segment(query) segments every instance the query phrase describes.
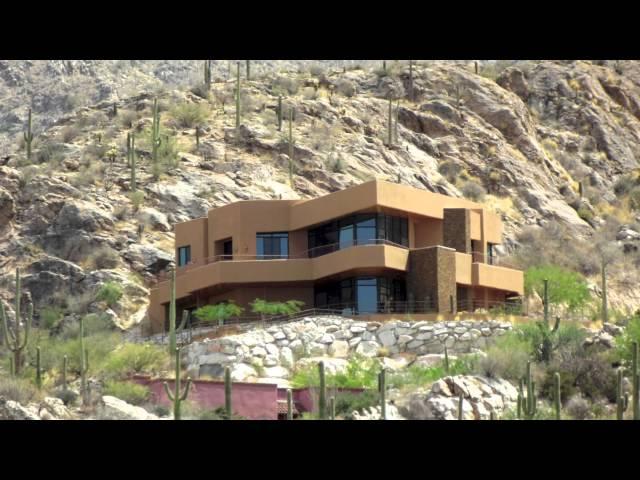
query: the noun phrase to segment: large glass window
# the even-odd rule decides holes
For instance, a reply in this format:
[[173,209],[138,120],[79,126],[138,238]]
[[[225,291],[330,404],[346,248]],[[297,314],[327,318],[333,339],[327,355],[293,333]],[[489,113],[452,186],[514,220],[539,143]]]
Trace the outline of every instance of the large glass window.
[[190,246],[186,246],[182,247],[178,247],[178,266],[182,266],[186,265],[191,262]]
[[257,233],[257,243],[256,248],[258,259],[269,259],[288,258],[288,232],[273,232],[271,233]]
[[386,240],[403,246],[408,247],[408,218],[391,216],[383,214],[358,214],[332,221],[309,230],[308,234],[309,256],[314,257],[322,255],[354,245],[363,245],[379,243],[380,240]]
[[369,313],[391,311],[405,311],[406,287],[404,278],[392,277],[356,277],[338,281],[321,283],[315,286],[315,304],[316,308],[345,309],[353,309],[355,313]]

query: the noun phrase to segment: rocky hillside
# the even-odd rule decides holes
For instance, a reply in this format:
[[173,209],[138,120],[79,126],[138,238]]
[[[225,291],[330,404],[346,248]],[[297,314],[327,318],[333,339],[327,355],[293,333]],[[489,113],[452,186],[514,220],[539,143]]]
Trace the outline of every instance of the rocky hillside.
[[[640,144],[640,65],[636,62],[480,62],[476,73],[474,62],[394,62],[346,62],[251,62],[248,81],[245,62],[241,62],[240,128],[235,129],[235,64],[213,60],[211,90],[203,88],[203,62],[97,61],[0,61],[0,240],[1,299],[13,297],[12,278],[15,267],[24,268],[24,286],[31,291],[39,320],[43,309],[52,320],[89,311],[105,311],[119,327],[127,328],[144,320],[150,281],[172,261],[172,223],[204,215],[209,208],[244,199],[305,198],[331,192],[375,177],[455,196],[465,196],[483,202],[501,214],[507,229],[503,252],[524,267],[551,259],[587,275],[599,295],[597,255],[593,248],[594,236],[612,241],[620,256],[610,269],[611,301],[615,308],[638,308],[637,269],[640,222],[640,190],[637,172]],[[157,164],[151,162],[151,131],[153,98],[158,97],[162,143]],[[96,290],[109,281],[122,285],[125,296],[109,305],[95,301]],[[126,139],[129,132],[136,134],[137,193],[131,193],[131,173],[126,160]],[[33,115],[32,158],[27,159],[23,135],[29,107]],[[289,174],[289,112],[294,145],[291,181]],[[280,95],[284,117],[279,129],[277,110]]]

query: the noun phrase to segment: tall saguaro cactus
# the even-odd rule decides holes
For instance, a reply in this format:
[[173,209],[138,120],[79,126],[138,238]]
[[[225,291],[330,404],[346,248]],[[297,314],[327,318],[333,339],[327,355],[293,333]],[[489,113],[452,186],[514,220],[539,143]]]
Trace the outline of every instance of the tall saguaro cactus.
[[41,359],[41,351],[39,346],[37,347],[36,348],[36,385],[38,389],[41,389],[42,385]]
[[157,98],[154,98],[153,110],[152,129],[151,135],[152,153],[152,159],[155,165],[158,161],[158,154],[159,148],[161,144],[160,127],[160,116],[158,106],[158,102]]
[[633,342],[633,346],[632,365],[632,402],[633,420],[640,420],[640,373],[638,367],[638,359],[639,353],[638,348],[638,342]]
[[602,290],[602,319],[603,323],[608,323],[608,303],[607,290],[606,267],[606,262],[602,261],[601,266]]
[[63,358],[62,377],[62,383],[63,391],[65,392],[68,390],[67,377],[68,357],[65,354]]
[[554,405],[556,420],[561,420],[561,398],[560,375],[557,371],[554,375]]
[[175,377],[174,392],[170,392],[167,381],[163,383],[165,391],[169,400],[173,402],[174,406],[174,420],[181,420],[181,403],[187,399],[191,384],[191,379],[187,377],[187,382],[183,391],[181,384],[181,373],[180,350],[179,348],[175,348]]
[[380,419],[382,420],[386,420],[386,375],[385,370],[386,369],[382,368],[379,374],[378,379],[378,386],[380,397],[380,410],[381,408]]
[[[521,412],[526,419],[532,419],[535,415],[537,411],[537,400],[535,394],[535,383],[532,379],[531,372],[531,362],[527,361],[526,377],[520,381],[518,399],[519,414]],[[525,398],[524,394],[524,387],[526,384],[527,394]],[[517,416],[520,418],[520,414]]]
[[224,375],[225,383],[225,410],[228,421],[232,419],[232,401],[231,397],[232,393],[232,389],[231,374],[230,367],[226,366],[225,369],[225,377]]
[[409,98],[412,102],[414,100],[413,87],[413,61],[409,59]]
[[172,352],[176,349],[176,268],[174,267],[171,272],[170,295],[169,320],[169,351]]
[[85,348],[84,333],[84,319],[82,316],[80,319],[80,357],[81,391],[83,405],[88,405],[90,400],[88,392],[87,378],[88,368],[89,368],[88,363],[88,352]]
[[28,111],[28,118],[27,131],[23,133],[27,155],[27,160],[31,160],[32,146],[33,137],[32,130],[32,111],[30,108]]
[[205,60],[204,63],[204,85],[206,86],[207,90],[208,91],[211,85],[211,60]]
[[137,188],[136,179],[136,168],[135,145],[135,134],[132,132],[127,134],[127,162],[131,170],[131,174],[130,191],[135,192]]
[[326,394],[325,371],[325,366],[323,361],[320,361],[318,364],[320,384],[319,401],[319,417],[321,420],[325,420],[327,415],[326,408]]
[[617,371],[616,399],[616,416],[617,420],[624,420],[623,416],[628,406],[628,395],[623,393],[623,369],[621,366]]
[[293,119],[293,107],[291,107],[289,111],[289,170],[289,175],[290,185],[293,186],[293,166],[294,144],[292,127]]
[[237,67],[236,90],[236,120],[235,124],[236,130],[240,125],[240,104],[241,100],[240,99],[241,95],[240,86],[240,64],[241,63],[237,62]]
[[287,420],[293,420],[293,400],[292,391],[291,389],[287,389]]
[[20,373],[22,365],[22,353],[27,344],[33,315],[33,304],[29,301],[24,323],[24,332],[22,338],[20,333],[21,313],[21,300],[22,296],[20,271],[17,267],[15,277],[16,292],[15,295],[15,320],[13,328],[10,327],[8,319],[4,309],[4,305],[0,301],[0,316],[2,321],[4,342],[7,349],[13,353],[13,368],[15,376]]
[[278,131],[282,131],[282,117],[283,119],[282,110],[282,95],[279,95],[278,100],[277,113],[278,127]]

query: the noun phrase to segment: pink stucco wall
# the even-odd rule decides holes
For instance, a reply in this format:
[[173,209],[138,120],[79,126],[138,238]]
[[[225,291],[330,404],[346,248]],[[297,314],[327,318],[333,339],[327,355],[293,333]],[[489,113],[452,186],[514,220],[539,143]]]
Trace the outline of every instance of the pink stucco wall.
[[[245,418],[255,420],[278,420],[277,408],[278,390],[276,384],[266,384],[234,382],[232,388],[232,407],[233,413]],[[189,400],[202,407],[209,409],[224,407],[225,401],[224,382],[220,381],[198,380],[193,380]],[[135,376],[131,379],[135,382],[149,387],[153,402],[168,406],[172,404],[166,395],[163,385],[164,379],[153,379]],[[171,390],[173,387],[173,380],[166,380]]]

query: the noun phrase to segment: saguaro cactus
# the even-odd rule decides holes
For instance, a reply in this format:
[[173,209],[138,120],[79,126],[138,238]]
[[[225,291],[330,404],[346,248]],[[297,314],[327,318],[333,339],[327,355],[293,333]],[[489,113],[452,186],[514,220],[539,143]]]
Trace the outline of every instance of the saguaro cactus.
[[187,377],[187,382],[183,391],[181,384],[181,373],[180,350],[179,348],[175,348],[175,377],[174,392],[170,392],[167,381],[163,383],[165,391],[169,400],[173,402],[174,406],[174,420],[181,420],[181,404],[188,396],[191,384],[191,379]]
[[579,181],[578,184],[578,190],[579,196],[582,200],[584,194],[584,190],[583,181]]
[[394,141],[397,145],[398,141],[398,125],[399,105],[399,101],[396,101],[396,105],[394,119]]
[[155,165],[158,161],[158,154],[159,148],[161,144],[160,127],[160,117],[157,98],[154,98],[153,111],[152,130],[151,134],[152,154],[152,159]]
[[62,383],[63,391],[66,392],[68,388],[67,379],[67,375],[68,359],[67,355],[64,355],[63,359],[62,376]]
[[88,405],[90,400],[88,392],[87,378],[88,368],[88,352],[85,348],[84,335],[84,319],[82,316],[80,319],[80,354],[81,358],[80,360],[81,366],[80,365],[81,382],[81,392],[83,405]]
[[36,385],[38,389],[41,389],[42,385],[41,363],[41,355],[40,346],[36,347]]
[[445,371],[448,375],[450,369],[449,364],[448,350],[446,344],[444,347],[444,363]]
[[135,145],[135,133],[128,133],[127,138],[127,156],[128,164],[131,170],[131,174],[130,191],[135,192],[137,188],[136,179],[136,168]]
[[235,125],[236,129],[239,128],[240,124],[240,98],[241,94],[240,87],[240,64],[238,61],[237,66],[236,91],[236,120]]
[[378,386],[380,397],[380,420],[386,420],[386,373],[384,368],[382,368],[379,374],[378,379]]
[[602,319],[603,323],[608,323],[608,300],[607,291],[606,268],[606,262],[602,260],[601,267],[602,291]]
[[[521,379],[519,387],[518,404],[519,413],[522,413],[526,419],[532,419],[535,415],[537,411],[537,400],[535,394],[535,383],[532,379],[531,374],[531,362],[527,361],[526,375],[525,379]],[[527,394],[524,398],[524,387],[526,384]],[[518,415],[519,419],[520,415]]]
[[23,133],[27,155],[27,160],[31,160],[32,143],[33,139],[32,128],[32,112],[30,108],[28,111],[28,118],[27,131]]
[[633,417],[634,420],[640,420],[640,373],[638,367],[638,343],[633,341],[632,369],[632,395]]
[[319,400],[319,417],[322,421],[326,419],[326,394],[325,371],[325,366],[323,360],[318,363],[320,385]]
[[113,117],[117,116],[118,115],[118,111],[117,104],[114,102],[112,106],[112,113]]
[[195,129],[196,147],[199,148],[200,144],[200,127],[196,125]]
[[461,392],[459,396],[458,409],[458,420],[463,420],[463,407],[464,397],[462,393]]
[[560,375],[557,371],[554,375],[554,404],[556,420],[561,420],[561,398]]
[[22,353],[27,344],[33,315],[33,304],[29,301],[24,323],[24,333],[22,339],[20,334],[21,312],[21,300],[22,296],[20,271],[17,267],[15,277],[16,292],[15,295],[15,318],[14,327],[10,328],[7,316],[4,309],[4,305],[0,301],[0,316],[2,321],[4,342],[7,349],[13,353],[13,367],[15,376],[20,373],[22,365]]
[[278,126],[278,131],[281,131],[282,127],[282,95],[279,95],[278,100],[278,105],[276,110],[277,114]]
[[628,395],[623,393],[623,369],[621,366],[617,371],[617,379],[616,398],[617,414],[616,416],[617,420],[623,420],[623,415],[626,410],[628,406]]
[[232,398],[231,400],[232,389],[231,374],[230,367],[226,366],[225,369],[225,410],[228,421],[232,419]]
[[414,98],[413,89],[413,61],[409,59],[409,98],[412,102]]
[[287,420],[293,420],[293,402],[292,391],[291,389],[287,389]]
[[250,60],[246,60],[246,77],[249,82],[250,79]]
[[175,350],[176,346],[176,268],[174,267],[171,271],[170,297],[169,318],[169,351],[172,352]]
[[289,175],[290,185],[293,186],[293,165],[294,145],[293,134],[292,130],[293,116],[293,107],[291,107],[289,111],[289,170]]
[[331,420],[335,420],[335,398],[333,395],[331,398],[330,396],[329,404],[330,418]]
[[204,63],[204,85],[206,86],[207,90],[208,91],[211,85],[211,60],[205,60]]

